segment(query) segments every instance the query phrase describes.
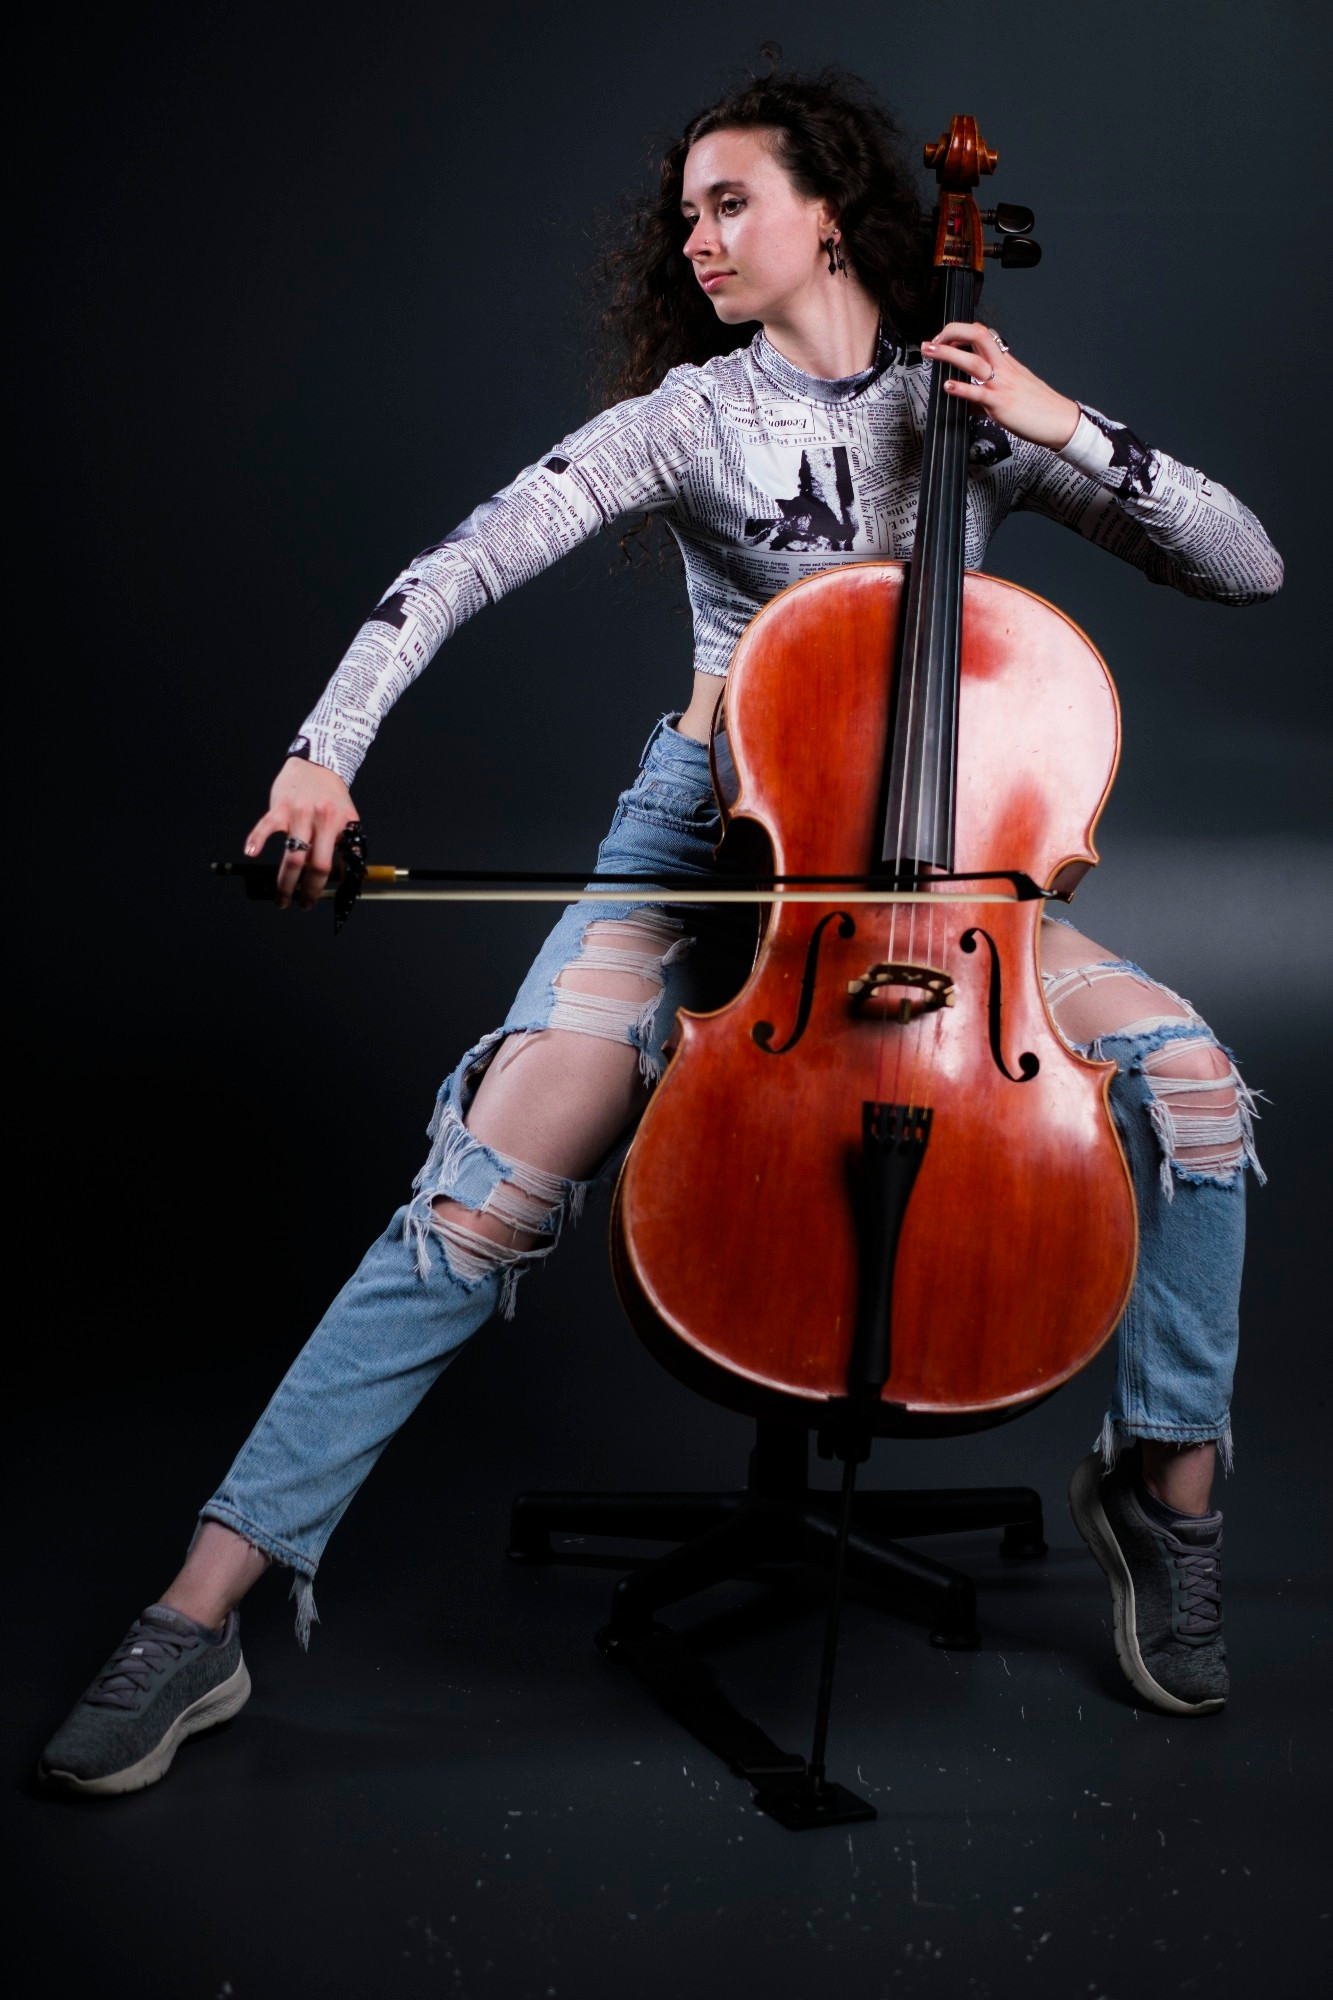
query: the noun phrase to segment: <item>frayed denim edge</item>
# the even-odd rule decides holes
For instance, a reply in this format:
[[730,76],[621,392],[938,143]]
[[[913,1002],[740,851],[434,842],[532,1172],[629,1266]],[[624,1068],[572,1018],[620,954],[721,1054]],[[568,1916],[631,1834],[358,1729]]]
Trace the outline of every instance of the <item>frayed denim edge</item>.
[[1220,1467],[1225,1475],[1234,1471],[1234,1443],[1230,1421],[1219,1431],[1205,1427],[1185,1426],[1146,1428],[1127,1425],[1107,1413],[1093,1448],[1101,1456],[1104,1475],[1113,1470],[1123,1449],[1140,1440],[1159,1441],[1179,1444],[1216,1443]]
[[239,1515],[222,1507],[210,1506],[200,1514],[190,1545],[192,1549],[204,1520],[212,1520],[239,1535],[250,1546],[278,1566],[292,1571],[293,1575],[289,1598],[295,1599],[295,1634],[302,1651],[308,1651],[312,1627],[320,1622],[313,1591],[314,1567],[304,1558]]

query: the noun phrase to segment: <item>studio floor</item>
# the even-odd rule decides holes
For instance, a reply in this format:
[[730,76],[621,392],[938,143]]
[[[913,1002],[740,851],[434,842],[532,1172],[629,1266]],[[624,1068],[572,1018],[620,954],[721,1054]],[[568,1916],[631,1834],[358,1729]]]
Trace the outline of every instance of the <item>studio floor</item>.
[[[868,1485],[1033,1483],[1046,1501],[1049,1557],[1006,1563],[993,1533],[933,1545],[977,1577],[984,1645],[975,1654],[931,1649],[924,1624],[855,1597],[845,1613],[829,1770],[874,1802],[873,1824],[793,1835],[756,1811],[748,1789],[595,1649],[615,1569],[518,1567],[505,1561],[508,1504],[522,1487],[739,1484],[749,1435],[743,1420],[699,1403],[658,1371],[625,1329],[606,1284],[599,1226],[590,1223],[516,1325],[475,1344],[390,1451],[340,1531],[319,1576],[320,1627],[301,1656],[279,1581],[267,1578],[243,1614],[254,1698],[228,1730],[185,1747],[165,1784],[123,1801],[74,1806],[39,1797],[30,1775],[42,1741],[133,1614],[173,1572],[192,1513],[267,1395],[273,1365],[211,1363],[167,1384],[38,1408],[11,1435],[11,1642],[7,1649],[9,1956],[25,1994],[123,1994],[146,2000],[260,2000],[294,1994],[567,2000],[623,1993],[678,2000],[748,1989],[773,1996],[940,1994],[975,2000],[1025,1993],[1105,2000],[1179,1994],[1303,1996],[1321,1989],[1329,1950],[1326,1381],[1294,1377],[1293,1341],[1320,1252],[1318,1181],[1301,1176],[1299,1119],[1275,1120],[1284,1205],[1257,1203],[1247,1323],[1254,1327],[1237,1414],[1238,1469],[1226,1489],[1226,1609],[1236,1692],[1223,1715],[1181,1723],[1137,1708],[1113,1661],[1107,1593],[1065,1513],[1064,1483],[1097,1428],[1106,1384],[1103,1360],[1020,1425],[956,1443],[875,1448]],[[739,1706],[789,1748],[807,1746],[822,1626],[820,1582],[799,1571],[784,1591],[749,1583],[715,1591],[672,1614]]]

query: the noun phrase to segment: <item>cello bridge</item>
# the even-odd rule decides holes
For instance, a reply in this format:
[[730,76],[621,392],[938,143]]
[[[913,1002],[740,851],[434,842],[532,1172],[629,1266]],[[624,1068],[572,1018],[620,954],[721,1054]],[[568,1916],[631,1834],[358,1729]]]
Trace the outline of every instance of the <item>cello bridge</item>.
[[955,1005],[955,987],[951,974],[940,968],[916,963],[893,962],[873,964],[861,976],[848,982],[848,995],[858,1004],[879,990],[892,987],[917,989],[922,997],[915,1004],[909,995],[904,995],[896,1011],[899,1023],[906,1026],[915,1016]]

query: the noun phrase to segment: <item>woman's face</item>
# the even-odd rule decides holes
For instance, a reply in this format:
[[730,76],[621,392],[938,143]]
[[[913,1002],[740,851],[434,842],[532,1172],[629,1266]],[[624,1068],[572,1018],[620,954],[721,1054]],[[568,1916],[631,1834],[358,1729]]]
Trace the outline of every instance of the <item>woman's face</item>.
[[806,292],[827,284],[827,256],[822,245],[837,223],[825,201],[800,196],[774,154],[774,134],[752,130],[721,130],[699,140],[689,149],[683,175],[682,213],[691,226],[683,251],[720,319],[728,324],[755,321],[768,325],[784,321]]

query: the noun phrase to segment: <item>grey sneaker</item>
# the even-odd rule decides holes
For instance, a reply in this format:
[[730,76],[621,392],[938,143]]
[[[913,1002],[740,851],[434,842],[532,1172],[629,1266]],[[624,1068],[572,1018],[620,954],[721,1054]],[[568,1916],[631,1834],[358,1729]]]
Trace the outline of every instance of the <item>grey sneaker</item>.
[[142,1788],[164,1777],[182,1740],[230,1718],[246,1703],[252,1685],[239,1648],[239,1615],[233,1610],[216,1640],[206,1629],[172,1608],[157,1603],[146,1609],[45,1748],[38,1769],[44,1782],[82,1795],[112,1795]]
[[1171,1528],[1150,1517],[1135,1493],[1138,1451],[1124,1453],[1112,1472],[1104,1475],[1100,1456],[1094,1452],[1076,1467],[1069,1487],[1069,1504],[1075,1525],[1111,1584],[1117,1658],[1132,1686],[1153,1707],[1174,1715],[1201,1715],[1221,1709],[1229,1692],[1220,1595],[1222,1538],[1220,1513],[1195,1522],[1181,1519]]

